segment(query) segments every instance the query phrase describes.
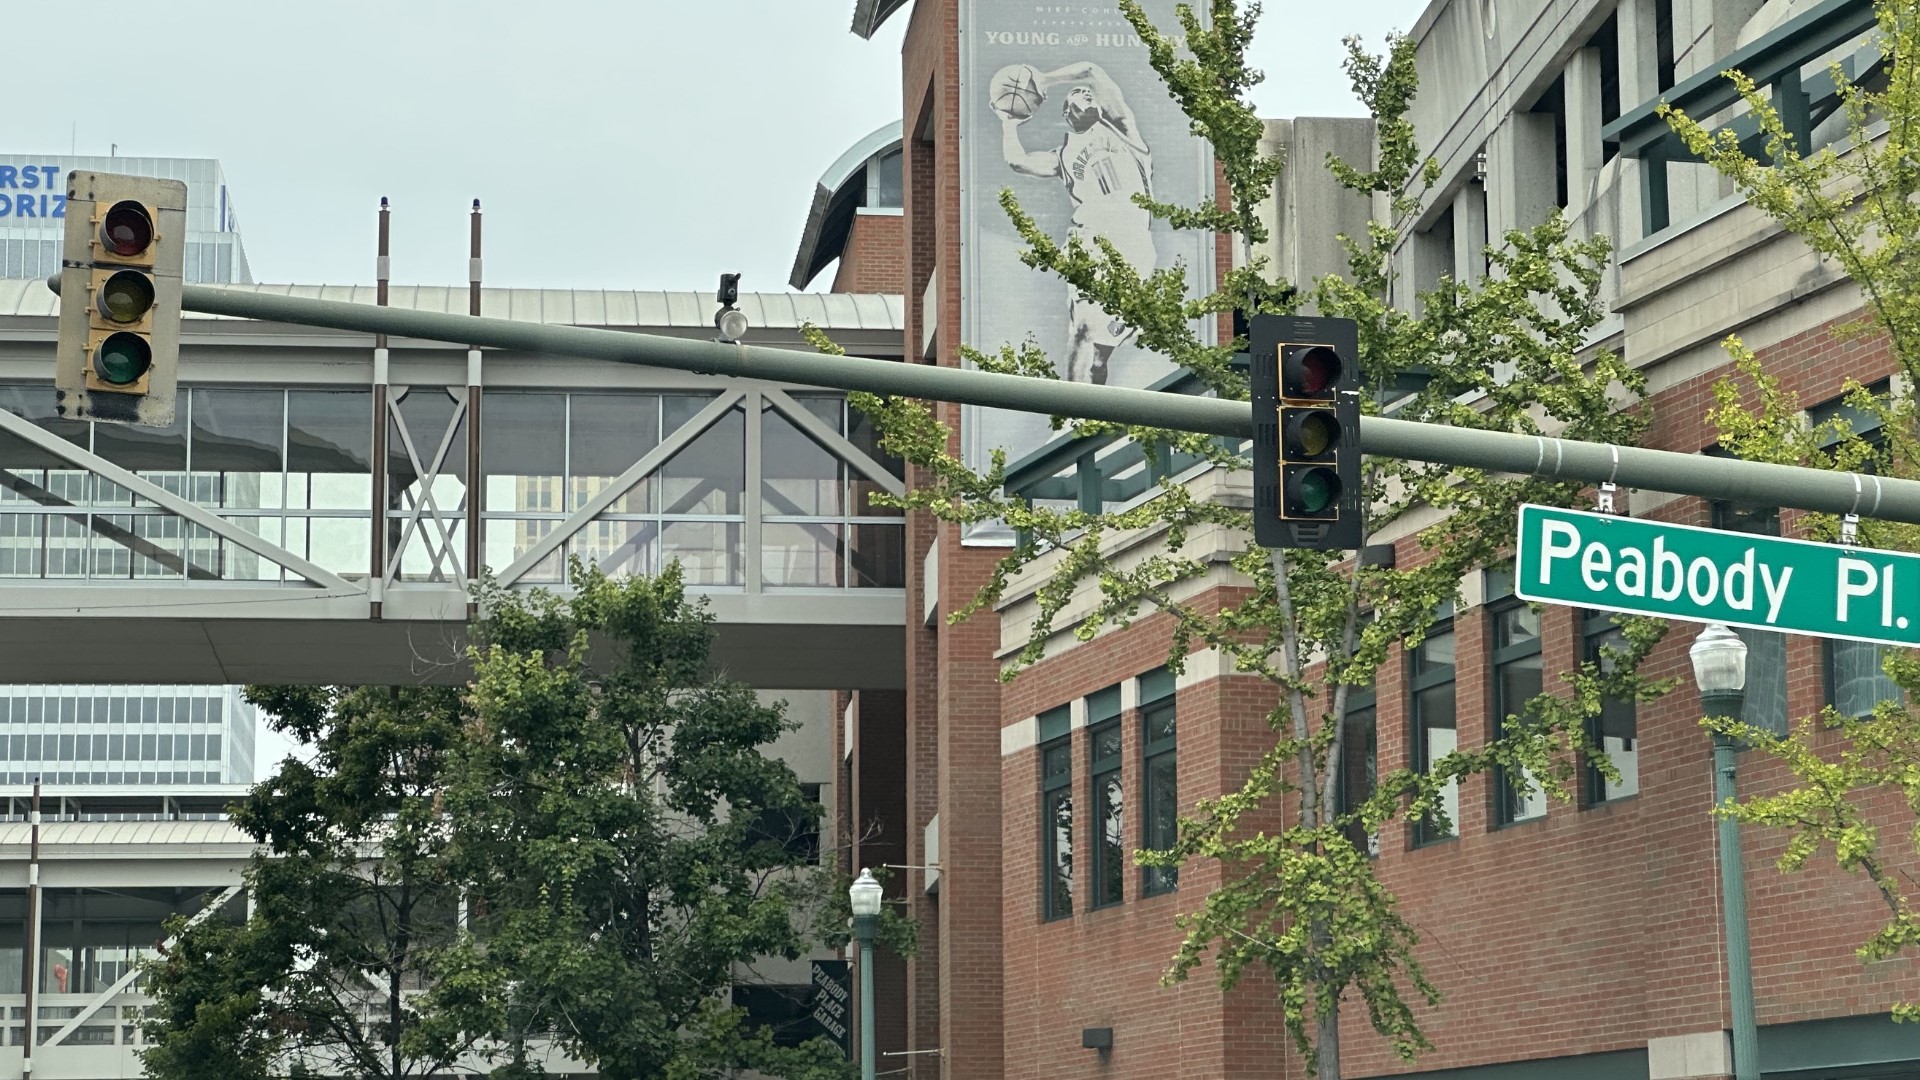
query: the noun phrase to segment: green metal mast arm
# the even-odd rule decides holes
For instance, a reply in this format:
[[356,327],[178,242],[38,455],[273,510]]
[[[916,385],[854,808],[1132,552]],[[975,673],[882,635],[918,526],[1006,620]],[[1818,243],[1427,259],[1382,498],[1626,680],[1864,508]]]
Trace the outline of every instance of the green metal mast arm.
[[[1242,438],[1253,435],[1252,409],[1243,402],[864,358],[837,357],[803,351],[309,299],[192,285],[183,288],[183,308],[209,314],[573,357],[1106,421]],[[1920,524],[1920,482],[1663,451],[1365,417],[1360,440],[1366,453],[1427,462],[1636,488]]]

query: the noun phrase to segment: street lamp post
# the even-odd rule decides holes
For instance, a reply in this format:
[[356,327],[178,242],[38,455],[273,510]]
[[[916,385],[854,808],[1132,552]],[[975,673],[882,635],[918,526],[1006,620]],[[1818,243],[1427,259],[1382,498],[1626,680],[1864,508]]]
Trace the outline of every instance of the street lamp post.
[[849,890],[854,933],[859,945],[859,1057],[862,1080],[874,1080],[876,1069],[872,949],[877,920],[882,905],[883,889],[868,869],[864,868]]
[[[1726,942],[1735,1080],[1760,1080],[1756,1024],[1741,846],[1737,820],[1721,815],[1717,824],[1724,932]],[[1735,718],[1742,712],[1748,647],[1735,633],[1723,624],[1710,624],[1698,634],[1690,650],[1703,711],[1708,717]],[[1735,740],[1718,732],[1714,736],[1713,772],[1716,808],[1735,798]]]

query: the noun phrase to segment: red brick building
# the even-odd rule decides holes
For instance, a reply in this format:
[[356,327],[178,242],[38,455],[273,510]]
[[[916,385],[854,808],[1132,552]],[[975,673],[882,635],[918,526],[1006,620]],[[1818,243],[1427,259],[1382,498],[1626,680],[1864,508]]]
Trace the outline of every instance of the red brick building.
[[[1266,687],[1201,653],[1177,679],[1163,671],[1169,630],[1159,617],[1083,642],[1061,633],[1043,662],[1002,685],[1002,664],[1025,640],[1041,566],[1016,583],[998,609],[949,626],[1003,551],[916,515],[908,518],[908,689],[846,699],[844,805],[859,865],[895,865],[887,888],[921,924],[918,954],[878,962],[880,1074],[986,1080],[1037,1077],[1304,1077],[1261,980],[1222,994],[1207,967],[1178,987],[1159,984],[1182,934],[1173,921],[1220,879],[1218,866],[1188,864],[1174,881],[1131,864],[1173,807],[1236,788],[1269,740]],[[1484,242],[1562,208],[1581,235],[1608,234],[1618,250],[1606,287],[1613,314],[1592,339],[1648,373],[1651,447],[1704,453],[1717,441],[1705,418],[1713,383],[1729,372],[1720,339],[1738,332],[1814,416],[1829,414],[1848,379],[1869,385],[1899,374],[1884,342],[1834,337],[1832,325],[1859,314],[1858,291],[1698,165],[1668,159],[1645,114],[1657,99],[1686,100],[1725,66],[1809,71],[1835,57],[1866,72],[1875,54],[1857,0],[1580,0],[1556,5],[1435,0],[1414,28],[1424,86],[1413,119],[1443,178],[1401,246],[1401,280],[1414,287],[1485,274]],[[1486,776],[1460,784],[1451,836],[1426,838],[1397,823],[1378,838],[1379,871],[1422,936],[1421,957],[1447,1001],[1420,1016],[1436,1050],[1406,1066],[1348,1008],[1343,1074],[1675,1080],[1732,1074],[1709,758],[1686,653],[1695,628],[1678,623],[1645,670],[1682,683],[1656,704],[1608,708],[1594,731],[1623,775],[1619,784],[1587,772],[1572,803],[1509,798]],[[964,294],[960,87],[968,0],[860,0],[855,31],[905,17],[897,213],[851,207],[854,169],[830,171],[795,269],[796,288],[840,257],[837,284],[906,295],[908,357],[956,365]],[[1863,966],[1852,952],[1887,916],[1870,887],[1820,864],[1791,877],[1773,869],[1783,836],[1749,828],[1744,836],[1755,989],[1765,1074],[1810,1078],[1920,1075],[1920,1037],[1886,1018],[1891,1004],[1920,999],[1920,970],[1908,958]],[[1397,651],[1346,717],[1350,754],[1388,770],[1484,740],[1514,692],[1553,686],[1612,630],[1608,619],[1557,606],[1530,612],[1497,569],[1468,577],[1445,625],[1413,655]],[[1749,719],[1804,718],[1828,705],[1860,711],[1890,691],[1872,646],[1750,634]],[[1275,194],[1273,258],[1294,279],[1338,268],[1330,235],[1365,207],[1339,206],[1307,171],[1291,171]],[[1794,529],[1793,511],[1626,492],[1634,516],[1757,532]],[[1306,163],[1355,134],[1352,124],[1299,121],[1269,131]],[[1221,563],[1194,596],[1223,602],[1244,586],[1224,565],[1247,537],[1205,537]],[[1742,794],[1776,790],[1787,778],[1774,762],[1748,752],[1738,760]],[[1873,809],[1905,871],[1920,871],[1900,842],[1913,814],[1889,799]],[[1187,480],[1214,499],[1247,500],[1245,478],[1195,471]],[[1811,83],[1809,137],[1830,144],[1845,131]],[[849,152],[875,178],[894,145],[885,138]],[[940,405],[960,450],[962,410]],[[1117,846],[1095,824],[1119,821]],[[1117,541],[1151,551],[1154,535]]]

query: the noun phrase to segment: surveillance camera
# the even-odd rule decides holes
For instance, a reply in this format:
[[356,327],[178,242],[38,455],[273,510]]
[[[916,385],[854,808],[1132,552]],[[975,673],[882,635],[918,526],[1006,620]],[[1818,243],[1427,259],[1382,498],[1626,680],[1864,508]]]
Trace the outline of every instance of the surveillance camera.
[[739,281],[742,275],[738,273],[721,273],[717,302],[724,306],[731,307],[737,303],[739,295]]

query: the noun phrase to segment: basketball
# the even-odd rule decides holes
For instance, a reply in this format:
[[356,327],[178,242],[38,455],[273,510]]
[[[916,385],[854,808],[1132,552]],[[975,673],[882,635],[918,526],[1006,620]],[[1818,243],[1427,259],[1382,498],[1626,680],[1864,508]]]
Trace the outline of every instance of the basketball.
[[989,103],[994,112],[1005,119],[1024,120],[1035,114],[1046,97],[1037,85],[1037,72],[1029,65],[1017,64],[1004,67],[991,78]]

